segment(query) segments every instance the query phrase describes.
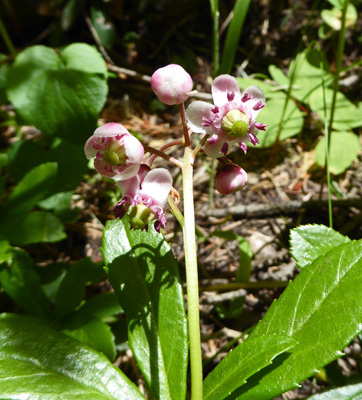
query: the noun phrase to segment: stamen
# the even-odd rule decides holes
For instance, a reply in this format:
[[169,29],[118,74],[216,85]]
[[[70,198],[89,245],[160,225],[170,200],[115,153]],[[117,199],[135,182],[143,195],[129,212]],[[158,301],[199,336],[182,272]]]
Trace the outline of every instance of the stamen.
[[251,143],[255,146],[257,144],[259,144],[259,141],[255,135],[251,133],[249,133],[249,138]]
[[251,99],[253,97],[249,96],[249,95],[246,91],[241,99],[242,102],[245,102]]
[[213,122],[211,119],[204,117],[202,117],[202,119],[204,122],[202,125],[206,127],[211,126]]
[[233,101],[235,96],[235,92],[228,92],[227,94],[227,98],[229,102]]
[[209,144],[215,144],[218,140],[218,136],[219,135],[215,134],[212,136],[207,140]]
[[220,152],[224,154],[225,155],[226,155],[228,151],[228,147],[229,147],[227,142],[225,142],[222,147]]
[[211,111],[215,114],[219,113],[219,109],[216,105]]
[[262,123],[256,122],[255,121],[254,125],[256,129],[264,131],[267,129],[265,129],[267,125]]
[[244,153],[245,155],[247,152],[247,146],[243,141],[242,143],[241,141],[240,146],[241,149]]
[[263,108],[265,105],[262,100],[260,100],[251,108],[256,111],[257,111]]

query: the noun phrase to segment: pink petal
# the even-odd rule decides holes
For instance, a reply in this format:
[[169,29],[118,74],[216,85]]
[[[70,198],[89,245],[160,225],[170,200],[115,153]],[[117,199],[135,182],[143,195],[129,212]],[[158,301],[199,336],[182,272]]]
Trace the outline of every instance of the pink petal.
[[161,168],[155,168],[150,171],[146,176],[142,184],[142,190],[139,192],[143,199],[147,198],[147,197],[152,199],[153,203],[161,207],[164,207],[169,193],[172,187],[172,177],[170,173],[167,169]]
[[225,142],[219,139],[218,141],[214,142],[207,141],[204,147],[204,150],[207,155],[212,158],[218,158],[223,156],[225,155],[221,153],[221,150]]
[[139,190],[140,185],[140,181],[138,175],[134,176],[134,177],[127,180],[118,181],[117,184],[120,188],[122,193],[122,196],[129,196],[133,198],[137,193]]
[[125,166],[121,167],[118,170],[116,166],[115,170],[116,169],[115,175],[111,177],[116,181],[127,180],[135,176],[138,172],[140,168],[140,164],[133,164],[135,165]]
[[144,150],[143,146],[139,140],[133,136],[131,135],[127,135],[124,139],[124,143],[126,154],[130,163],[138,163],[142,162],[144,155]]
[[195,101],[187,108],[186,113],[187,120],[190,127],[193,132],[198,133],[204,133],[213,134],[215,129],[211,126],[205,126],[205,120],[210,119],[209,120],[213,121],[216,115],[211,111],[215,108],[212,104],[201,101]]
[[131,135],[128,131],[123,125],[116,123],[111,122],[104,125],[98,128],[94,131],[94,136],[103,137],[101,136],[109,137],[113,137],[119,135]]
[[214,81],[212,85],[212,94],[215,105],[220,107],[228,102],[228,93],[234,93],[233,101],[240,101],[241,98],[239,86],[235,78],[229,75],[219,75]]
[[[252,117],[252,119],[255,119],[260,110],[265,104],[265,97],[263,91],[257,86],[249,86],[242,94],[242,96],[248,95],[251,99],[244,103],[246,107],[247,106],[251,113]],[[257,110],[253,110],[253,107],[259,103],[262,107]]]
[[87,158],[88,159],[95,158],[98,151],[98,150],[93,147],[93,142],[95,139],[93,135],[86,141],[84,148],[84,151]]

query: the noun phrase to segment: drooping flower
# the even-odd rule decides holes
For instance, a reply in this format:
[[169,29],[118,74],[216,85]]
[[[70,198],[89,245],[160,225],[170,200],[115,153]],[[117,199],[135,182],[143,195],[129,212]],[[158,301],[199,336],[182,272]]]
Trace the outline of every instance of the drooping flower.
[[95,157],[94,164],[95,169],[103,176],[110,177],[116,180],[123,180],[131,178],[137,174],[144,156],[144,150],[143,146],[139,140],[129,133],[127,129],[122,125],[117,123],[108,123],[96,129],[94,133],[87,141],[84,148],[87,158],[90,159]]
[[247,181],[247,175],[243,168],[235,164],[229,164],[224,166],[218,170],[215,176],[215,188],[222,194],[229,194],[242,189],[246,185]]
[[148,229],[148,225],[154,221],[154,226],[157,231],[165,227],[166,222],[165,209],[167,197],[172,187],[172,178],[170,172],[163,168],[157,168],[150,170],[147,165],[142,164],[140,168],[139,173],[129,180],[120,181],[117,183],[121,189],[123,198],[115,207],[114,214],[121,219],[128,211],[131,226],[135,229]]
[[221,75],[214,80],[212,87],[212,93],[214,104],[201,101],[195,101],[187,108],[186,115],[190,128],[196,133],[204,133],[210,135],[205,145],[204,149],[206,154],[213,158],[218,158],[224,156],[230,152],[233,144],[239,144],[242,150],[246,153],[247,149],[246,143],[250,142],[254,145],[258,143],[257,135],[259,130],[265,130],[266,125],[255,121],[259,112],[265,105],[265,97],[261,89],[256,86],[251,86],[241,93],[237,82],[235,78],[229,75]]
[[152,89],[160,101],[168,105],[180,104],[186,101],[193,86],[193,82],[191,76],[179,65],[173,63],[155,71],[151,78],[151,85]]

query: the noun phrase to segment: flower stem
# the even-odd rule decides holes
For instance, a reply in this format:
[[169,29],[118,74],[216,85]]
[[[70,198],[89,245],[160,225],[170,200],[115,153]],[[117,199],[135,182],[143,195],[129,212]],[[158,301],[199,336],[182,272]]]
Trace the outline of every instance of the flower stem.
[[202,400],[203,383],[202,380],[202,367],[201,344],[200,331],[199,308],[199,294],[198,279],[197,254],[195,228],[194,197],[193,199],[193,166],[194,158],[191,148],[185,147],[184,161],[182,169],[183,181],[184,213],[184,224],[183,228],[186,274],[188,313],[188,322],[190,349],[191,388],[191,400]]

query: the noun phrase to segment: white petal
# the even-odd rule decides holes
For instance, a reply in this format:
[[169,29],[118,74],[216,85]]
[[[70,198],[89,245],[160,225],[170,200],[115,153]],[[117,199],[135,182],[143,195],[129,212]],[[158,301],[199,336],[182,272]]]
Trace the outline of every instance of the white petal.
[[123,170],[115,174],[112,178],[113,179],[117,181],[126,180],[127,180],[135,176],[138,172],[140,168],[140,164],[136,164],[128,166],[124,167],[126,168],[122,167]]
[[216,107],[212,104],[201,101],[195,101],[188,107],[186,111],[186,115],[188,122],[189,126],[193,132],[198,133],[206,133],[210,134],[214,133],[214,128],[211,126],[204,126],[205,122],[204,118],[211,120],[215,119],[215,114],[211,110]]
[[143,146],[139,140],[133,136],[129,135],[124,138],[124,143],[126,154],[128,158],[131,163],[138,163],[142,162],[144,155],[144,150]]
[[123,196],[130,195],[133,199],[139,190],[140,185],[140,181],[138,175],[137,175],[132,178],[127,180],[118,181],[117,184],[120,188]]
[[235,101],[239,101],[241,99],[240,94],[240,89],[238,84],[235,78],[229,75],[219,75],[214,81],[212,85],[212,94],[215,105],[220,107],[229,102],[228,97],[227,98],[228,93],[234,93],[235,97],[234,98]]
[[164,207],[169,193],[172,187],[172,177],[170,173],[167,169],[161,168],[155,168],[150,171],[146,176],[142,184],[142,188],[140,192],[141,198],[149,197],[152,199],[154,204]]

